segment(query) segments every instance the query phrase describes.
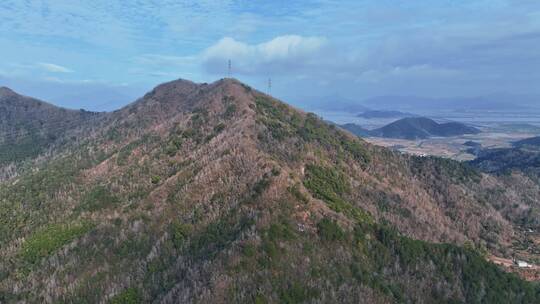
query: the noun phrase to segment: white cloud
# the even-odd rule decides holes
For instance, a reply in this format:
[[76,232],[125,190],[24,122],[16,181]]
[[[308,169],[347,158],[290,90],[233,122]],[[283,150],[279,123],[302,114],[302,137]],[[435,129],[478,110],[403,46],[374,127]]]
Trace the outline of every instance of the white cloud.
[[42,62],[37,64],[38,67],[49,72],[56,73],[70,73],[74,72],[70,69],[63,66],[51,63],[46,63]]
[[253,45],[238,41],[232,38],[228,37],[223,38],[215,44],[206,49],[202,54],[202,61],[204,66],[208,71],[216,73],[222,73],[226,68],[226,63],[229,59],[233,61],[233,69],[235,73],[246,74],[252,74],[265,71],[272,71],[285,72],[293,66],[298,66],[309,65],[317,54],[319,54],[326,44],[326,39],[322,37],[306,37],[295,35],[287,35],[285,36],[279,36],[269,41]]

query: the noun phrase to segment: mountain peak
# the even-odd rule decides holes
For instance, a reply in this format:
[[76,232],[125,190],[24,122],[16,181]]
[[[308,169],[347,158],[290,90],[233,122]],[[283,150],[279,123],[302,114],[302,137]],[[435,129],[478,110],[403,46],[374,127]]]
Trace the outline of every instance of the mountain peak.
[[0,97],[12,95],[19,95],[16,92],[9,88],[4,86],[1,86],[0,89]]

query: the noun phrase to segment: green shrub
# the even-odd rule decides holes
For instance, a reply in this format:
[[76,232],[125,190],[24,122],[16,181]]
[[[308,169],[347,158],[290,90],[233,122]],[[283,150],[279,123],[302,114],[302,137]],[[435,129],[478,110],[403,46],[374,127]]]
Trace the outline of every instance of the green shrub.
[[225,128],[225,124],[221,123],[217,125],[214,128],[214,133],[218,134],[218,133],[222,132]]
[[315,165],[308,165],[306,168],[306,175],[304,181],[304,185],[313,195],[313,196],[326,202],[332,210],[343,213],[360,222],[371,222],[372,220],[371,216],[365,211],[352,205],[352,204],[343,199],[343,195],[344,195],[350,192],[350,184],[345,175],[333,168],[322,167]]
[[333,168],[322,167],[315,165],[308,165],[306,168],[306,176],[304,180],[304,184],[306,188],[313,192],[316,198],[318,198],[328,202],[337,202],[341,200],[340,196],[350,191],[350,185],[345,175]]
[[320,293],[317,289],[309,287],[297,282],[293,282],[284,289],[279,292],[280,303],[289,304],[305,303],[319,296]]
[[229,104],[226,108],[224,113],[224,117],[227,119],[233,117],[237,110],[237,108],[235,104]]
[[253,187],[254,196],[256,197],[261,195],[268,187],[270,185],[270,181],[268,178],[264,177],[257,182],[255,184]]
[[256,249],[255,245],[251,244],[252,243],[248,243],[243,246],[242,251],[243,255],[247,257],[252,257],[256,255]]
[[317,226],[318,228],[318,232],[321,239],[328,241],[334,241],[343,240],[345,237],[345,233],[337,223],[335,220],[331,220],[327,218],[324,218],[319,222]]
[[159,184],[161,180],[161,177],[159,176],[152,176],[151,181],[151,183],[155,185],[155,184]]
[[188,238],[192,228],[191,227],[190,225],[185,224],[178,222],[174,221],[171,225],[170,231],[172,240],[175,247],[175,248],[180,249],[184,243],[187,238]]
[[94,226],[86,222],[79,223],[60,225],[58,224],[49,226],[35,233],[26,239],[21,248],[20,253],[24,261],[34,264],[43,258],[48,256],[64,246],[88,232]]
[[79,210],[94,212],[108,207],[114,206],[119,203],[119,199],[114,195],[104,186],[98,185],[93,188],[87,193],[83,197]]
[[135,288],[128,288],[119,294],[113,297],[109,302],[111,304],[138,304],[143,302],[139,290]]

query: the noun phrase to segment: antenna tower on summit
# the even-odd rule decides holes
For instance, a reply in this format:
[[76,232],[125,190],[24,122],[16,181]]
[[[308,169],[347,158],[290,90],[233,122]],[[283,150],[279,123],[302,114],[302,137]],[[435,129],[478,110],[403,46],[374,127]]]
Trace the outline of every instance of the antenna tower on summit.
[[268,92],[267,90],[268,95],[271,95],[272,83],[271,78],[269,78],[268,81]]

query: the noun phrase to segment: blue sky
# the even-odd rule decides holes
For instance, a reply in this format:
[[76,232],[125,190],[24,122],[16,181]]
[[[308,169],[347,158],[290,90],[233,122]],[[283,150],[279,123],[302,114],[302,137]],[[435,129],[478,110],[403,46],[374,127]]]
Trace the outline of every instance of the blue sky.
[[99,0],[88,1],[66,0],[3,0],[0,4],[0,85],[7,85],[25,94],[42,98],[63,106],[96,110],[117,108],[159,83],[183,77],[199,82],[210,82],[227,75],[227,59],[233,61],[233,76],[263,90],[270,76],[273,83],[273,93],[279,97],[300,103],[316,96],[340,96],[353,100],[383,95],[414,95],[431,97],[480,96],[500,93],[540,95],[540,2],[536,0],[444,0],[432,1],[350,0],[258,1],[224,0],[178,1],[169,0],[137,1]]

